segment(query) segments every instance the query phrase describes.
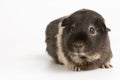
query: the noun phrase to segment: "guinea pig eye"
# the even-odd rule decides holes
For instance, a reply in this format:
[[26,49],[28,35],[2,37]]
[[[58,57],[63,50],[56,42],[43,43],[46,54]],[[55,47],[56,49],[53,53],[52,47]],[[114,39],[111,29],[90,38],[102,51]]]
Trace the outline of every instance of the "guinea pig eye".
[[95,33],[95,29],[92,27],[91,26],[89,30],[90,34],[94,34]]

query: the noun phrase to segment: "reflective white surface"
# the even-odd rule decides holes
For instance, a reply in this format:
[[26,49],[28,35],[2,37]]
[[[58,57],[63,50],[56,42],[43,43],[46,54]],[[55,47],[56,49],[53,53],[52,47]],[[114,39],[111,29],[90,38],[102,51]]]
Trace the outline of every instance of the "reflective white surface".
[[[80,1],[74,0],[58,0],[60,1],[54,0],[0,0],[0,80],[112,80],[116,79],[119,80],[120,78],[119,73],[120,75],[120,19],[120,7],[119,0],[118,1],[112,0],[78,0]],[[111,30],[112,31],[108,34],[110,35],[111,46],[113,53],[113,58],[112,60],[113,68],[109,69],[99,69],[95,70],[87,71],[74,72],[67,69],[63,66],[54,64],[51,59],[47,54],[45,51],[46,46],[45,43],[45,29],[48,23],[53,20],[62,16],[68,15],[72,13],[77,10],[81,9],[85,8],[94,10],[101,14],[105,19],[106,24]]]

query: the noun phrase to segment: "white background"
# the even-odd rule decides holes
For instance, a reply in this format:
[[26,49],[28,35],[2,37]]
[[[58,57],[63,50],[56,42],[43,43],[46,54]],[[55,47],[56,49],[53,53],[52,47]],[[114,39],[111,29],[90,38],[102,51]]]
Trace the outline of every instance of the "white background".
[[[120,78],[119,73],[120,75],[120,21],[120,4],[119,0],[58,0],[7,0],[0,0],[0,80],[115,80],[113,79],[119,80]],[[45,50],[46,47],[45,42],[45,30],[48,23],[53,20],[62,16],[68,15],[72,13],[77,10],[81,9],[85,8],[94,10],[101,14],[105,19],[106,20],[106,24],[111,30],[110,34],[109,32],[110,37],[112,50],[113,52],[113,56],[112,63],[114,67],[111,69],[100,69],[88,71],[74,72],[69,70],[62,66],[54,64],[51,59],[47,54]]]

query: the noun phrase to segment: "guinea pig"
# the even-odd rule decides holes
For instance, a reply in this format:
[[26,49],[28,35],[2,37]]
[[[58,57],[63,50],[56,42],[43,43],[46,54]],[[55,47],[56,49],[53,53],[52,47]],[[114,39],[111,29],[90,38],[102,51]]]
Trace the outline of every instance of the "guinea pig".
[[100,68],[108,68],[112,67],[110,61],[112,57],[112,53],[111,49],[110,44],[108,33],[110,30],[110,29],[106,27],[104,19],[100,14],[94,11],[86,9],[82,9],[75,12],[68,16],[65,16],[55,20],[48,24],[47,28],[46,29],[46,43],[47,47],[46,49],[49,55],[53,58],[56,63],[65,65],[68,68],[75,71],[86,70],[90,70]]

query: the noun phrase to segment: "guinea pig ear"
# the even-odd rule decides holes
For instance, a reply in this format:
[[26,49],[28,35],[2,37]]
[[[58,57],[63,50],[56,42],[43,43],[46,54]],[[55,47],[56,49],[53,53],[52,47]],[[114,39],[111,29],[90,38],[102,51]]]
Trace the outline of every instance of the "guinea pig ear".
[[71,22],[68,18],[64,18],[62,21],[62,22],[61,26],[66,27],[64,26],[68,26],[72,23]]
[[111,31],[112,30],[106,27],[107,32]]
[[108,28],[107,28],[103,20],[102,20],[98,18],[97,20],[96,18],[95,25],[98,26],[99,29],[103,32],[107,32],[112,31]]

